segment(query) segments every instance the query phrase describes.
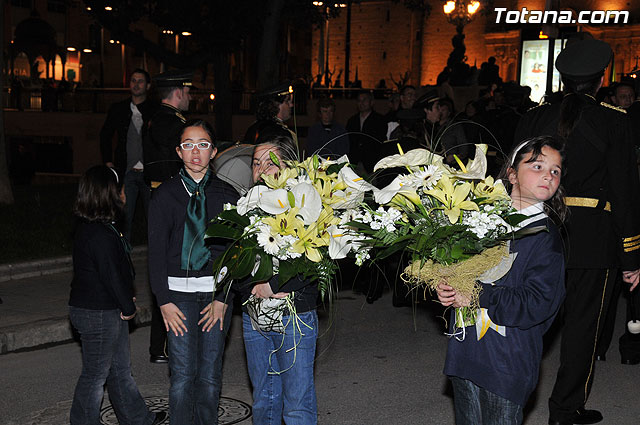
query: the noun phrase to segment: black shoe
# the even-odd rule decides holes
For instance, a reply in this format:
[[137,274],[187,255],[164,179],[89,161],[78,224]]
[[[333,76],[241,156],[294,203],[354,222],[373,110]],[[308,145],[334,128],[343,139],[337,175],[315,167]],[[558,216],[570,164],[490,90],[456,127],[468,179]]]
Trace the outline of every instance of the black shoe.
[[555,420],[551,418],[549,420],[549,425],[568,425],[581,424],[579,425],[593,424],[597,423],[603,420],[603,416],[599,411],[595,410],[588,410],[583,408],[579,408],[573,415],[570,419],[564,420]]
[[152,355],[154,354],[150,355],[150,362],[153,363],[160,364],[164,363],[168,363],[168,356],[164,355]]
[[603,355],[596,355],[595,359],[598,361],[604,361],[602,362],[606,361],[606,355],[602,354]]
[[156,416],[153,422],[152,421],[152,425],[158,425],[162,423],[167,417],[168,416],[167,412],[161,411],[160,412],[156,412]]

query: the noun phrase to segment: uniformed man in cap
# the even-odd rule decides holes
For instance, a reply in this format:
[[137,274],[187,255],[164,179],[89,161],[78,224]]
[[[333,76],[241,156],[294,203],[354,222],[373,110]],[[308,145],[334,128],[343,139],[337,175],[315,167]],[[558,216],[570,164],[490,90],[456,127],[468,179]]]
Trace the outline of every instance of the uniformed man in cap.
[[566,90],[561,103],[543,105],[533,109],[523,116],[516,131],[515,144],[530,136],[551,135],[565,141],[567,173],[562,178],[570,213],[567,223],[568,234],[566,295],[561,346],[561,362],[554,388],[549,401],[549,424],[588,424],[600,422],[603,416],[596,410],[586,410],[585,406],[591,387],[594,374],[595,348],[610,299],[610,294],[616,274],[620,272],[632,291],[638,283],[640,260],[640,208],[638,204],[639,184],[630,126],[623,110],[596,101],[594,96],[602,84],[604,71],[613,55],[608,43],[592,39],[584,39],[567,45],[557,58],[556,67],[561,74]]
[[149,122],[143,137],[145,166],[144,170],[145,180],[150,184],[152,189],[156,188],[163,182],[169,179],[179,171],[182,161],[178,158],[175,148],[178,143],[180,131],[186,120],[182,113],[188,110],[191,98],[190,91],[192,84],[193,73],[181,70],[172,70],[155,76],[154,81],[161,104]]
[[297,145],[297,137],[295,133],[288,128],[285,122],[291,118],[294,106],[293,99],[293,87],[288,81],[269,88],[261,92],[257,96],[258,103],[256,115],[257,119],[246,131],[244,139],[245,143],[252,144],[258,144],[267,137],[278,136],[292,137]]
[[[186,120],[182,113],[188,110],[191,98],[190,91],[192,84],[192,73],[180,70],[171,70],[156,76],[154,80],[161,103],[149,122],[143,134],[144,168],[145,179],[152,189],[156,188],[162,183],[177,174],[183,162],[177,155],[175,147],[179,144],[180,133]],[[166,344],[166,329],[160,312],[154,297],[154,307],[152,313],[152,320],[150,340],[150,362],[155,363],[168,363]]]

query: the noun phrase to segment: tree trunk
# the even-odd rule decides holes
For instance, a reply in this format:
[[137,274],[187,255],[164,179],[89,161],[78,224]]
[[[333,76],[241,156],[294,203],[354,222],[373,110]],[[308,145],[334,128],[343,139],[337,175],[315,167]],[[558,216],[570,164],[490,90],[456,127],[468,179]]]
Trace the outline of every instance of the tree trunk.
[[232,95],[230,75],[230,70],[229,53],[223,52],[214,53],[213,70],[214,68],[215,100],[215,113],[216,133],[218,140],[232,140]]
[[[0,92],[0,204],[14,204],[14,199],[8,174],[7,151],[7,147],[4,128],[4,78],[0,78],[1,89]],[[0,31],[0,63],[4,70],[4,27]],[[4,23],[4,12],[5,2],[4,0],[0,0],[0,23]]]
[[258,58],[258,90],[261,90],[277,83],[279,78],[278,71],[278,58],[281,56],[277,54],[277,45],[281,15],[284,4],[284,0],[273,0],[269,2],[267,15],[264,20],[263,35]]

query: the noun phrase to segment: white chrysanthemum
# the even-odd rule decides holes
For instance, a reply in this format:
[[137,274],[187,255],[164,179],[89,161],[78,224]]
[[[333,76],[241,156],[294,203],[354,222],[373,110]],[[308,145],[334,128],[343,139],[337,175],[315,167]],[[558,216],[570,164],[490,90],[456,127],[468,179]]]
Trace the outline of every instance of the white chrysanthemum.
[[259,229],[257,236],[257,241],[259,245],[263,248],[266,253],[272,255],[276,255],[280,252],[281,248],[281,239],[280,235],[272,235],[268,227],[264,227]]

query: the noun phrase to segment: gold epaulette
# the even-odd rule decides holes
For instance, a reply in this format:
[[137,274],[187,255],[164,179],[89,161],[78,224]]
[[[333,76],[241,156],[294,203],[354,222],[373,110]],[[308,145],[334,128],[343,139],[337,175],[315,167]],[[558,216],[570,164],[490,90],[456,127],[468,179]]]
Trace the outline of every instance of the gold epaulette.
[[640,249],[640,235],[636,235],[636,236],[625,238],[623,238],[623,244],[624,252],[630,252],[635,250]]
[[542,106],[549,105],[549,103],[547,102],[543,102],[539,104],[528,109],[527,112],[531,111]]
[[626,110],[620,107],[612,105],[608,103],[604,102],[600,102],[600,105],[610,109],[612,109],[626,114],[627,112]]

